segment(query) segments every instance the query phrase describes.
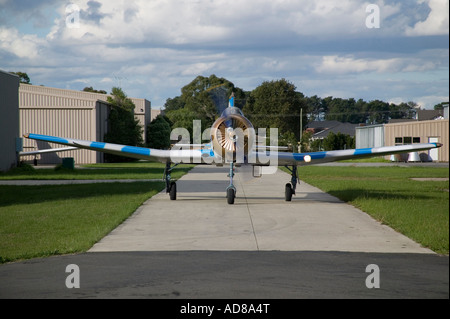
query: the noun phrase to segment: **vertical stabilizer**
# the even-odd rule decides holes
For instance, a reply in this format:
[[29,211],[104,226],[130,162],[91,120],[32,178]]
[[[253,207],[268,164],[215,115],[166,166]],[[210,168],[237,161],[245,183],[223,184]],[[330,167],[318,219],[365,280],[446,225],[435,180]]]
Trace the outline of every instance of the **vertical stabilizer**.
[[234,107],[234,97],[235,99],[234,94],[234,92],[233,92],[230,97],[229,99],[229,103],[228,107]]

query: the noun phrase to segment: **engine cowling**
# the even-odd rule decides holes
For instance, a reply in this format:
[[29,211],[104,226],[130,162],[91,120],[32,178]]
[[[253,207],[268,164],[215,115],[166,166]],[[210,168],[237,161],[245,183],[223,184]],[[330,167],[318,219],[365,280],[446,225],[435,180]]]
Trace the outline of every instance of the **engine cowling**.
[[211,130],[211,139],[214,153],[228,160],[243,163],[247,154],[252,150],[255,137],[255,132],[253,126],[249,120],[245,118],[240,109],[236,107],[228,107],[222,114],[213,124]]

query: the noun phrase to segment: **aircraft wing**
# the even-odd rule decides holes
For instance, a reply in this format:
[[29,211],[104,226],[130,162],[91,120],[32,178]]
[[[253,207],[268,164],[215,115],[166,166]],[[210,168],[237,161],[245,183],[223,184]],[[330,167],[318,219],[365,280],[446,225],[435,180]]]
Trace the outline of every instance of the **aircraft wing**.
[[344,150],[329,151],[302,153],[293,153],[277,152],[278,165],[311,165],[331,162],[343,160],[365,158],[381,156],[404,153],[423,151],[441,147],[443,145],[439,143],[426,143],[422,144],[416,144],[396,146],[381,147]]
[[[191,149],[191,147],[184,148],[179,145],[180,149],[164,150],[147,148],[91,141],[57,137],[30,133],[24,136],[27,138],[54,143],[82,149],[85,149],[107,153],[139,159],[159,161],[165,163],[169,162],[176,163],[202,163],[211,164],[215,153],[210,149]],[[319,164],[343,160],[373,157],[402,153],[414,152],[428,150],[443,146],[439,143],[426,143],[424,144],[416,144],[396,146],[330,151],[317,152],[297,153],[280,152],[276,151],[268,152],[254,152],[255,165],[294,165],[298,166]]]
[[185,149],[182,148],[174,150],[163,150],[139,147],[108,143],[81,140],[29,133],[23,136],[30,139],[31,139],[64,145],[77,148],[90,150],[138,159],[159,161],[165,163],[169,161],[175,163],[189,163],[196,162],[194,159],[200,160],[204,156],[205,150]]

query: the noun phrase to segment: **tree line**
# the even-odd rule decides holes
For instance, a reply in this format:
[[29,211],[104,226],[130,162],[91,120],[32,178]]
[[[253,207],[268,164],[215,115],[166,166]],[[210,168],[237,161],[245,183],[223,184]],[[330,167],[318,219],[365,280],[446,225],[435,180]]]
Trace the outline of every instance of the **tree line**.
[[[417,104],[413,102],[403,102],[399,104],[390,103],[379,100],[368,101],[352,98],[346,99],[329,96],[322,99],[316,95],[309,97],[298,91],[294,84],[285,79],[266,81],[250,92],[237,87],[227,79],[218,77],[213,74],[209,77],[199,76],[181,89],[181,95],[167,99],[163,109],[164,119],[171,128],[180,127],[186,128],[192,134],[193,120],[201,120],[203,130],[211,126],[228,102],[228,98],[233,92],[235,96],[235,105],[243,110],[244,114],[253,124],[255,128],[278,128],[280,145],[296,145],[300,138],[300,126],[304,130],[309,122],[321,120],[333,120],[357,124],[378,124],[387,123],[391,119],[409,119],[414,116]],[[307,145],[307,141],[302,141]]]

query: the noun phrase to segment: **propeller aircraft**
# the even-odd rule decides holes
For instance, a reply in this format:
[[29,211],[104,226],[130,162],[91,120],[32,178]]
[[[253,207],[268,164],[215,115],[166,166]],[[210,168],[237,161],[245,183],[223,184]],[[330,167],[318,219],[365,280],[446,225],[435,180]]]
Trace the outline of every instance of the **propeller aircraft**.
[[[291,174],[291,180],[285,186],[285,200],[290,201],[295,194],[297,185],[299,181],[298,166],[319,164],[350,159],[364,158],[428,150],[441,147],[441,143],[429,143],[369,148],[298,153],[279,151],[284,149],[275,145],[267,146],[258,144],[259,137],[256,133],[252,123],[245,117],[240,109],[234,106],[234,94],[229,98],[229,105],[210,128],[210,144],[201,144],[199,149],[189,144],[176,144],[169,150],[155,149],[107,143],[66,138],[30,133],[23,135],[27,138],[39,141],[44,141],[63,145],[75,148],[85,149],[129,157],[142,160],[154,160],[165,163],[164,177],[166,184],[166,191],[169,195],[171,200],[176,200],[177,188],[176,182],[171,180],[171,172],[179,163],[193,163],[222,166],[229,165],[229,185],[226,189],[227,204],[234,204],[236,193],[236,188],[233,182],[233,178],[235,174],[235,167],[244,165],[253,167],[253,177],[260,177],[262,172],[268,172],[263,168],[283,166],[287,167]],[[56,152],[63,149],[55,149]]]

